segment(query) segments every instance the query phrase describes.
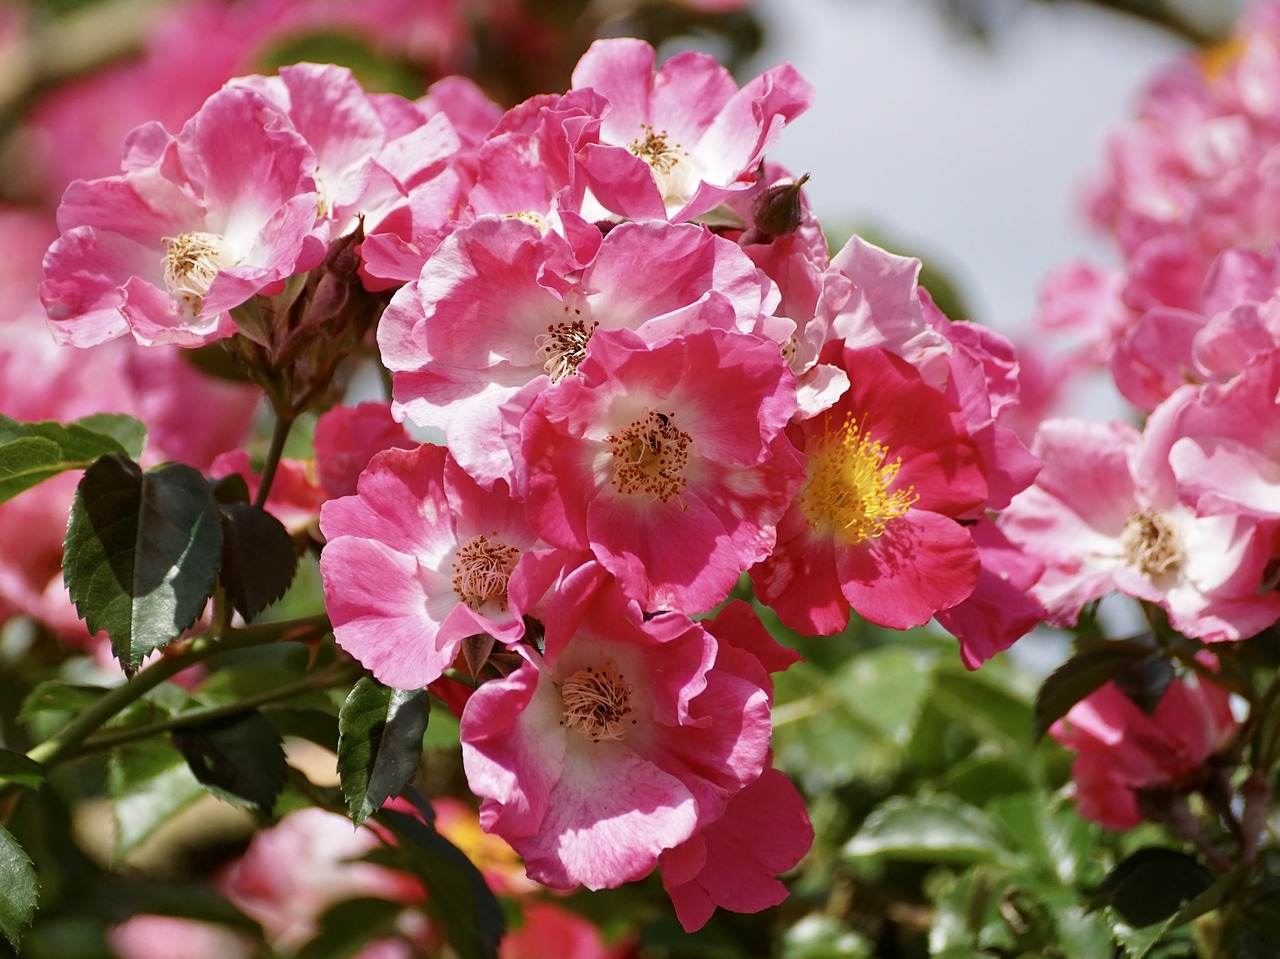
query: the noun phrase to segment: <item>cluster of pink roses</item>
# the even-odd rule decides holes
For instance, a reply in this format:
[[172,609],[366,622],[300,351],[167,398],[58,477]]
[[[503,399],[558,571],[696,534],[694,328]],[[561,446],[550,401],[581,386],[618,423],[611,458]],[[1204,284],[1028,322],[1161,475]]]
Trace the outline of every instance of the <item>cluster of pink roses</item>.
[[411,689],[438,682],[460,657],[482,663],[499,643],[516,655],[467,699],[461,721],[464,763],[485,827],[510,841],[534,879],[556,888],[615,886],[659,869],[686,928],[701,927],[717,906],[749,912],[780,901],[786,891],[774,877],[802,857],[813,837],[799,792],[769,764],[771,673],[792,663],[742,601],[719,608],[745,573],[786,625],[817,635],[843,631],[851,612],[898,630],[937,619],[957,636],[972,668],[1028,631],[1044,613],[1023,591],[1038,573],[989,518],[1031,482],[1039,465],[1001,420],[1017,399],[1017,364],[1010,344],[985,329],[947,320],[917,284],[919,264],[854,239],[833,257],[793,178],[764,157],[812,95],[791,67],[774,68],[741,87],[709,56],[679,53],[655,72],[653,48],[636,40],[598,41],[580,61],[567,94],[538,96],[502,113],[459,78],[439,82],[422,101],[367,94],[340,68],[305,65],[227,83],[175,134],[151,123],[130,134],[120,175],[72,184],[58,213],[62,234],[47,253],[42,294],[58,339],[83,346],[130,333],[139,343],[196,346],[235,336],[272,346],[271,318],[286,315],[311,271],[328,269],[336,251],[358,242],[364,290],[394,291],[376,327],[377,350],[394,379],[392,412],[445,442],[415,446],[384,430],[385,443],[346,430],[358,466],[378,447],[352,494],[323,503],[325,599],[338,642],[386,685]]
[[[1117,240],[1124,264],[1113,268],[1075,262],[1053,275],[1044,288],[1040,324],[1076,337],[1081,365],[1105,364],[1117,388],[1146,418],[1143,427],[1054,418],[1041,424],[1032,449],[1046,463],[1034,486],[1016,498],[1000,519],[1003,533],[1045,568],[1030,590],[1056,625],[1073,625],[1084,606],[1114,591],[1159,609],[1176,632],[1209,643],[1247,639],[1275,624],[1280,614],[1276,556],[1280,553],[1280,185],[1280,4],[1266,1],[1247,12],[1235,37],[1216,49],[1184,57],[1161,73],[1147,89],[1135,118],[1112,138],[1108,168],[1090,193],[1089,211],[1095,223]],[[1237,730],[1224,691],[1203,675],[1198,684],[1175,683],[1156,715],[1160,733],[1110,686],[1073,710],[1056,735],[1079,753],[1075,778],[1083,812],[1117,828],[1137,823],[1136,795],[1145,788],[1188,782],[1207,758],[1230,745]]]

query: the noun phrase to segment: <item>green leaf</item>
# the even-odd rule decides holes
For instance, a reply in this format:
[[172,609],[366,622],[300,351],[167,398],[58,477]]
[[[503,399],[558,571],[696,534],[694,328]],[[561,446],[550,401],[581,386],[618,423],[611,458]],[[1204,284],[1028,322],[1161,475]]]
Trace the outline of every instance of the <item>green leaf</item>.
[[54,734],[79,714],[98,701],[108,691],[99,687],[71,685],[52,680],[47,680],[37,685],[25,699],[20,710],[19,717],[28,727],[33,738],[43,740]]
[[396,933],[396,919],[404,912],[405,907],[402,903],[376,898],[359,898],[341,901],[331,907],[319,918],[317,934],[296,954],[296,959],[347,959],[358,954],[363,946],[372,941]]
[[251,504],[233,503],[221,507],[223,549],[220,575],[222,584],[233,607],[248,621],[284,594],[292,580],[296,569],[297,559],[292,540],[281,522],[265,510]]
[[860,830],[844,847],[844,856],[855,859],[874,857],[934,863],[968,864],[982,862],[996,863],[1011,860],[1014,856],[1002,843],[996,826],[984,812],[946,795],[936,795],[913,798],[892,797],[870,814]]
[[[432,826],[406,813],[383,809],[376,816],[395,836],[402,852],[427,889],[426,911],[446,930],[448,942],[460,959],[496,959],[498,946],[505,929],[502,908],[477,869],[460,850],[437,833]],[[428,807],[420,811],[430,814]]]
[[112,454],[124,454],[136,447],[139,453],[146,429],[140,423],[127,416],[103,415],[91,417],[66,425],[52,421],[25,423],[0,415],[0,502],[7,500],[57,474],[70,470],[87,468],[100,457]]
[[344,795],[354,822],[359,825],[388,799],[399,794],[417,771],[421,757],[423,737],[428,721],[430,702],[425,690],[407,691],[388,688],[367,677],[358,682],[342,706],[339,716],[338,770]]
[[145,473],[133,462],[120,454],[101,458],[87,470],[78,487],[67,532],[65,580],[72,599],[91,632],[106,630],[127,674],[135,671],[145,656],[169,642],[198,619],[214,589],[223,543],[218,511],[207,481],[196,469],[180,464],[169,464]]
[[1115,866],[1104,879],[1098,890],[1099,903],[1109,906],[1130,926],[1141,928],[1165,921],[1176,915],[1184,905],[1210,888],[1214,880],[1212,873],[1193,857],[1173,849],[1158,847],[1149,847],[1137,851]]
[[204,789],[194,777],[183,756],[165,740],[156,739],[117,749],[108,758],[108,784],[116,826],[115,855],[117,863],[143,842],[160,826],[204,794]]
[[337,716],[319,709],[301,708],[294,706],[271,706],[266,711],[272,722],[282,736],[299,738],[315,743],[336,754],[339,741],[339,730]]
[[173,744],[186,759],[196,779],[215,795],[231,803],[251,806],[268,814],[284,784],[287,766],[278,731],[262,713],[255,710],[231,717],[173,730]]
[[30,859],[20,845],[4,827],[0,825],[0,930],[13,948],[17,949],[24,929],[31,924],[38,898],[38,885],[36,875]]
[[37,789],[43,784],[46,774],[45,768],[39,763],[22,753],[5,748],[0,748],[0,783],[21,785],[30,788]]
[[135,418],[121,414],[104,414],[91,415],[78,419],[72,425],[115,440],[125,454],[136,460],[142,455],[147,435],[146,425]]
[[1136,661],[1150,655],[1152,651],[1149,646],[1130,640],[1108,640],[1089,644],[1047,677],[1037,694],[1035,705],[1035,737],[1037,741],[1043,737],[1054,722],[1065,715],[1072,707]]

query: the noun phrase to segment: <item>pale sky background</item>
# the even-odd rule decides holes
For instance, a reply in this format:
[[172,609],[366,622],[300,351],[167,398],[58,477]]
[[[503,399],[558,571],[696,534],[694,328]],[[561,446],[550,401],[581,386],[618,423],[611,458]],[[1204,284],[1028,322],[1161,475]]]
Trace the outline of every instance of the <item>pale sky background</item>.
[[770,156],[796,173],[812,173],[806,192],[822,223],[838,230],[866,224],[949,273],[970,307],[971,317],[1009,334],[1023,327],[1033,310],[1040,280],[1054,265],[1085,254],[1112,260],[1111,248],[1087,229],[1077,207],[1080,184],[1102,167],[1106,131],[1131,114],[1139,91],[1155,70],[1187,48],[1176,37],[1150,26],[1082,5],[1022,4],[987,49],[966,41],[924,0],[761,0],[759,11],[767,26],[768,46],[753,72],[790,60],[817,89],[815,105],[789,128]]

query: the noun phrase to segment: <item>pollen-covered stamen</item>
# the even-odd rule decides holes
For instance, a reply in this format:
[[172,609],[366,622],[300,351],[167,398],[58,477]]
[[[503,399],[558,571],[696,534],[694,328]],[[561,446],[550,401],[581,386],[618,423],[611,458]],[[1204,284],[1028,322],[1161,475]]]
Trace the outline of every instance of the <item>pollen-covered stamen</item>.
[[197,312],[214,279],[221,270],[236,265],[223,236],[197,231],[190,231],[175,237],[164,237],[167,247],[163,262],[165,283],[170,293],[182,299]]
[[500,610],[507,610],[507,583],[521,552],[517,547],[509,546],[480,534],[463,544],[456,553],[452,566],[454,591],[465,604],[476,611],[490,602],[496,602]]
[[1120,539],[1125,559],[1148,576],[1157,576],[1177,569],[1183,561],[1183,552],[1177,531],[1159,511],[1147,509],[1130,516]]
[[679,144],[671,141],[666,131],[656,132],[650,124],[642,125],[643,137],[632,141],[627,146],[628,151],[642,160],[649,166],[665,204],[683,205],[690,198],[694,178],[690,168],[689,155]]
[[647,412],[622,430],[608,435],[605,440],[615,460],[613,486],[619,492],[628,494],[647,493],[664,502],[678,496],[687,484],[683,470],[688,461],[692,438],[674,425],[674,412]]
[[611,661],[598,668],[586,667],[570,675],[559,687],[563,708],[562,725],[580,730],[594,742],[623,740],[627,725],[635,725],[635,720],[626,720],[631,712],[631,687]]
[[520,220],[536,227],[544,235],[550,230],[550,226],[544,217],[532,211],[520,211],[506,214],[504,218]]
[[538,359],[543,360],[543,367],[553,384],[576,372],[579,364],[586,355],[587,345],[599,322],[586,322],[575,316],[573,320],[549,325],[545,334],[538,335],[535,339]]
[[807,452],[807,480],[800,493],[799,504],[809,527],[821,532],[830,531],[849,545],[856,545],[883,533],[889,521],[905,514],[918,499],[913,487],[891,490],[901,466],[901,458],[886,464],[887,448],[862,432],[850,413],[838,430],[828,429]]
[[794,334],[789,337],[786,343],[780,346],[780,351],[784,359],[793,372],[796,372],[800,356],[800,346],[798,338]]
[[644,137],[635,139],[627,145],[628,151],[644,161],[657,173],[670,174],[680,162],[680,156],[688,157],[687,152],[681,150],[679,144],[669,142],[667,131],[655,132],[651,125],[643,124]]

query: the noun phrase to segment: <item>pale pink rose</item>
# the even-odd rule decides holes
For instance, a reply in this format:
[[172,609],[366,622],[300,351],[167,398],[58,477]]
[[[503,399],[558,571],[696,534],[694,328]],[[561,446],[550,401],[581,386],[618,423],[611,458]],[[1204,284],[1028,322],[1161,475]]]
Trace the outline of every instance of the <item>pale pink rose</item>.
[[597,331],[591,354],[579,364],[577,375],[540,394],[521,423],[521,456],[528,469],[527,507],[530,523],[550,544],[569,549],[590,550],[645,610],[673,609],[691,613],[706,611],[725,598],[741,573],[769,554],[775,542],[775,527],[803,477],[797,453],[781,430],[796,410],[794,379],[774,345],[745,334],[709,330],[673,338],[650,348],[628,330]]
[[1164,424],[1173,411],[1164,407],[1152,417],[1145,440],[1133,427],[1117,422],[1107,425],[1071,420],[1051,420],[1043,423],[1032,449],[1046,464],[1032,487],[1017,496],[1000,517],[1000,528],[1007,538],[1046,566],[1030,592],[1057,624],[1074,624],[1083,605],[1114,591],[1162,606],[1174,628],[1186,635],[1211,641],[1247,638],[1274,621],[1280,610],[1280,597],[1259,591],[1271,547],[1269,533],[1245,517],[1198,515],[1192,503],[1180,497],[1167,456],[1170,431]]
[[139,914],[107,930],[106,937],[114,955],[121,959],[173,959],[176,955],[188,959],[255,959],[261,952],[250,936],[227,927],[194,920],[159,915]]
[[545,546],[529,528],[521,505],[512,499],[501,480],[485,492],[461,469],[443,447],[426,445],[410,450],[390,449],[376,455],[359,479],[357,495],[326,502],[321,513],[321,529],[328,541],[320,557],[326,600],[337,641],[386,685],[412,690],[437,680],[454,663],[464,638],[483,632],[512,643],[523,635],[522,606],[508,596],[508,580],[529,552]]
[[645,42],[632,39],[597,40],[582,57],[573,73],[572,89],[592,88],[611,103],[600,129],[600,143],[586,145],[581,152],[583,167],[595,199],[607,210],[630,219],[664,218],[677,222],[692,219],[717,207],[734,193],[749,190],[757,181],[756,171],[766,151],[777,142],[785,125],[802,113],[812,100],[813,90],[789,64],[773,68],[740,89],[727,70],[708,55],[692,52],[678,53],[655,71],[655,50]]
[[482,798],[481,825],[506,839],[523,857],[530,877],[556,889],[613,887],[649,874],[663,851],[684,842],[702,826],[721,817],[731,797],[762,773],[770,730],[768,692],[757,683],[761,668],[751,656],[717,657],[717,642],[702,626],[675,612],[645,617],[596,564],[565,568],[537,614],[546,627],[545,657],[522,645],[526,662],[506,677],[484,683],[471,697],[462,718],[463,757],[469,785]]
[[333,904],[347,899],[374,897],[410,904],[421,900],[423,892],[416,878],[359,860],[361,856],[383,845],[373,830],[367,827],[354,829],[348,818],[313,807],[287,814],[277,825],[257,833],[242,858],[219,876],[216,887],[240,910],[261,924],[268,941],[277,949],[292,951],[315,935],[318,918]]
[[1077,809],[1081,815],[1116,830],[1133,828],[1144,818],[1141,795],[1145,790],[1179,793],[1192,792],[1206,781],[1210,772],[1205,763],[1231,745],[1239,728],[1230,711],[1228,691],[1200,676],[1174,680],[1149,716],[1110,682],[1080,702],[1050,728],[1054,738],[1077,754],[1072,769]]
[[77,346],[89,346],[130,332],[140,344],[200,345],[235,332],[229,311],[259,293],[276,293],[288,277],[318,265],[324,257],[328,223],[318,219],[314,152],[266,99],[246,89],[228,88],[211,97],[175,138],[155,124],[137,128],[127,143],[123,174],[94,181],[75,181],[65,193],[57,216],[62,235],[47,252],[41,293],[56,339]]

